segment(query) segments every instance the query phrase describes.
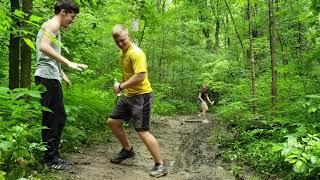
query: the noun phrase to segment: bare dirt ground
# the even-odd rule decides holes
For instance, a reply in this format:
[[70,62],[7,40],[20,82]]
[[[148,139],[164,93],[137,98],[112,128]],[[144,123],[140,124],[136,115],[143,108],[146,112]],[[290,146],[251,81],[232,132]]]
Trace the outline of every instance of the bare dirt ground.
[[[162,156],[168,168],[168,172],[167,176],[159,178],[165,180],[225,180],[242,179],[244,178],[235,177],[226,163],[223,163],[217,150],[213,145],[209,145],[208,140],[214,130],[212,130],[215,125],[214,117],[209,116],[210,124],[201,123],[201,117],[195,116],[159,117],[154,118],[152,123],[152,134],[156,137],[160,144]],[[119,164],[113,164],[109,162],[110,158],[122,148],[115,138],[103,144],[98,144],[92,145],[79,153],[68,154],[67,159],[71,160],[74,164],[71,170],[67,172],[55,172],[63,179],[100,180],[143,180],[156,179],[149,176],[149,171],[153,165],[153,161],[149,153],[146,148],[140,140],[134,130],[128,129],[128,136],[136,152],[136,156],[133,160],[129,160]]]

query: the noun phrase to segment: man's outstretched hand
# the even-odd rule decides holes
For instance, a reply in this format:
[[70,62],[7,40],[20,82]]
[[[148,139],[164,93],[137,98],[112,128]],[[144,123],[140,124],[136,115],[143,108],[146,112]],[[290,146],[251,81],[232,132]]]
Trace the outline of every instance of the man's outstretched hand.
[[85,64],[81,64],[72,62],[71,61],[68,65],[70,68],[81,71],[87,68],[89,67]]

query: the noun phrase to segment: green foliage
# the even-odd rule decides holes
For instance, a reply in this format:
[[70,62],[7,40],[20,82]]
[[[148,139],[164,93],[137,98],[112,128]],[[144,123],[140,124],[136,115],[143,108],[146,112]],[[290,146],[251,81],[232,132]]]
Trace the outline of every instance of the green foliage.
[[[230,102],[226,105],[220,108],[218,108],[217,113],[218,116],[223,119],[227,120],[231,123],[236,123],[240,126],[242,126],[246,123],[245,121],[249,119],[251,119],[252,115],[251,114],[248,110],[248,105],[242,102],[238,101],[230,103]],[[222,103],[224,103],[224,101],[219,102]]]
[[40,115],[41,111],[41,106],[39,102],[40,97],[40,92],[35,90],[21,89],[15,89],[11,91],[8,88],[0,87],[0,101],[1,99],[0,106],[0,117],[2,117],[4,121],[15,120],[26,122],[37,119]]
[[[15,179],[26,176],[27,172],[27,167],[35,167],[38,161],[37,157],[41,151],[45,151],[45,146],[40,141],[40,133],[41,127],[36,120],[40,119],[41,109],[39,102],[40,96],[40,92],[35,90],[17,89],[10,91],[8,88],[0,87],[0,159],[0,177],[5,177],[11,179]],[[6,171],[6,174],[2,173]]]
[[196,104],[196,99],[192,102],[185,100],[187,101],[183,101],[173,98],[169,98],[174,94],[176,89],[171,86],[170,84],[160,83],[153,83],[152,86],[154,91],[155,97],[154,103],[152,109],[153,113],[157,114],[158,115],[165,115],[184,114],[188,114],[194,112],[196,112],[198,108],[198,104]]
[[[86,84],[73,84],[72,89],[65,89],[65,98],[67,117],[67,123],[63,135],[63,146],[65,150],[78,149],[81,144],[89,144],[93,141],[105,141],[104,137],[108,139],[111,133],[106,124],[106,120],[115,102],[115,97],[113,92],[111,92],[112,83],[112,79],[109,80],[109,84],[106,75]],[[110,89],[106,89],[106,87],[110,87]]]
[[287,138],[287,142],[283,143],[284,144],[277,149],[281,150],[281,155],[285,157],[285,161],[289,163],[293,167],[293,171],[299,175],[307,176],[311,177],[313,176],[317,176],[320,169],[320,143],[319,134],[307,134],[306,136],[298,137],[293,136],[295,135],[290,135],[286,136]]
[[160,101],[156,100],[154,104],[152,109],[154,110],[152,110],[155,114],[162,115],[172,115],[176,113],[176,111],[175,106],[168,102],[159,100]]

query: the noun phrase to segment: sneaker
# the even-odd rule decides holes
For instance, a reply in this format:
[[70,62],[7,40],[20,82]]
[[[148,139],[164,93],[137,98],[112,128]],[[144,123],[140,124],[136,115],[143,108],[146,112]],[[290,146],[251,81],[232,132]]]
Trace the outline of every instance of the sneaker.
[[158,177],[156,178],[164,176],[167,174],[167,168],[162,164],[158,165],[158,166],[156,165],[152,168],[150,172],[150,176],[154,177]]
[[45,163],[45,166],[51,169],[58,170],[67,170],[71,168],[71,165],[69,165],[61,163]]
[[126,159],[131,158],[135,156],[135,154],[133,150],[133,148],[130,148],[132,149],[128,151],[123,148],[122,149],[116,156],[111,159],[110,160],[111,163],[113,163],[117,164],[121,162]]
[[60,157],[56,157],[51,161],[55,162],[68,165],[72,165],[73,164],[69,161]]
[[46,166],[51,169],[60,170],[64,170],[72,168],[71,167],[72,162],[71,164],[71,162],[62,158],[58,156],[57,156],[52,159],[45,159],[44,162],[45,166]]
[[204,119],[203,121],[202,119],[202,123],[208,124],[209,122],[209,120],[208,119]]

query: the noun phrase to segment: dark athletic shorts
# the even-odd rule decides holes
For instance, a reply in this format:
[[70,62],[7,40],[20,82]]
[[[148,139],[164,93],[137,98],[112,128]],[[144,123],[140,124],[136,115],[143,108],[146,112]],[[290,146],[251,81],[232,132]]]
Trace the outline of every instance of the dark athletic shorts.
[[154,98],[153,93],[145,93],[147,94],[135,95],[137,96],[128,97],[124,96],[119,99],[116,106],[114,108],[109,117],[113,119],[116,119],[128,121],[131,119],[132,124],[136,131],[147,131],[150,129],[151,123],[150,119],[151,111],[151,105],[153,101]]

